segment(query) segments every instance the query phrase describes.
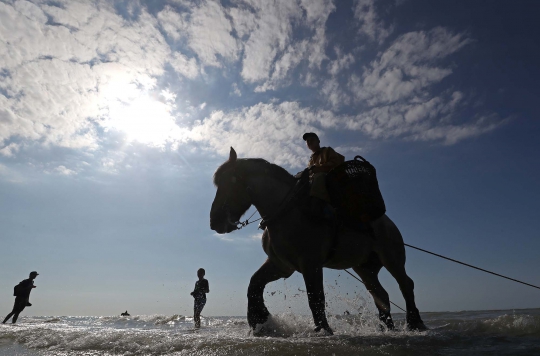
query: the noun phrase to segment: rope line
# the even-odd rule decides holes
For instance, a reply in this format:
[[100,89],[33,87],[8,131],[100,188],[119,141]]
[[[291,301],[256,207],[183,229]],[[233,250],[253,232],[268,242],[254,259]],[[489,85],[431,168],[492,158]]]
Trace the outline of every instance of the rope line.
[[[360,279],[351,273],[346,269],[344,271],[346,272],[354,278],[361,282],[361,283],[365,285],[365,283]],[[390,302],[390,303],[404,312],[406,312],[406,310],[405,310],[396,304],[391,301]]]
[[251,215],[246,221],[250,221],[248,220],[251,219],[253,216],[254,215],[259,211],[256,209],[255,210]]
[[468,267],[476,269],[490,274],[510,280],[516,282],[532,287],[539,289],[540,289],[540,287],[515,279],[496,273],[491,271],[474,266],[457,260],[438,254],[407,244],[403,244],[409,247],[441,258],[460,264],[464,265]]

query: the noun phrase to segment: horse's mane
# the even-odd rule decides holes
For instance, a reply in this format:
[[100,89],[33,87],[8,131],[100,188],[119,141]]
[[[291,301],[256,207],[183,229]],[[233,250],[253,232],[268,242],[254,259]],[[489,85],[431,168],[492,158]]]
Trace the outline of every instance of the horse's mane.
[[[289,183],[293,181],[294,177],[285,169],[277,165],[260,158],[248,158],[246,159],[237,159],[235,163],[237,172],[243,175],[258,173],[260,174],[262,169],[264,173],[272,176],[282,181]],[[213,182],[215,186],[224,172],[231,168],[233,164],[228,160],[218,167],[213,176]]]

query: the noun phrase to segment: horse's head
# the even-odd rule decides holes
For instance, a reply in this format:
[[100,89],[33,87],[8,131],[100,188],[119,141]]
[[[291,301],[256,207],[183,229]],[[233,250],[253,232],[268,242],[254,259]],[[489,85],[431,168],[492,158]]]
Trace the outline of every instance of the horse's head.
[[237,169],[237,155],[233,148],[231,147],[229,160],[219,167],[214,174],[214,183],[217,188],[216,196],[212,204],[210,215],[210,228],[220,234],[227,233],[237,229],[238,223],[241,217],[251,205],[251,200],[243,177]]

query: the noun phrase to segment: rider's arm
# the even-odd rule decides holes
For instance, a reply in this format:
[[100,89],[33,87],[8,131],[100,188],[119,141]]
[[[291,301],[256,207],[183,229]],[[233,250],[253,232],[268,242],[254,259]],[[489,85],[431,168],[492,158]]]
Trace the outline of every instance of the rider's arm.
[[328,172],[332,169],[341,164],[344,162],[344,156],[338,153],[330,147],[326,147],[323,153],[323,164],[319,166],[319,167],[318,171],[323,172]]

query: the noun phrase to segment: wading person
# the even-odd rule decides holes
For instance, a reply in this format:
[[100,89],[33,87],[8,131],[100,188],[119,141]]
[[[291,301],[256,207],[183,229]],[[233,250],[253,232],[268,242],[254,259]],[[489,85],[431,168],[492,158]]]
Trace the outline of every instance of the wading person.
[[195,328],[200,328],[200,315],[206,303],[206,293],[209,293],[209,285],[208,281],[204,278],[205,274],[205,270],[201,267],[197,272],[198,280],[195,285],[194,291],[190,293],[194,298],[194,316]]
[[15,324],[17,320],[20,313],[28,306],[33,305],[29,302],[29,298],[31,290],[36,287],[33,281],[39,274],[34,271],[30,273],[29,278],[22,281],[14,288],[14,296],[16,297],[13,309],[6,317],[3,322],[5,324],[13,315],[12,323]]
[[313,153],[309,160],[308,167],[310,171],[311,191],[310,189],[311,203],[311,212],[314,216],[327,218],[331,218],[330,199],[326,186],[326,176],[328,172],[340,164],[344,163],[344,156],[343,156],[330,147],[320,147],[320,141],[318,137],[315,133],[305,133],[302,140],[306,141],[307,146]]

